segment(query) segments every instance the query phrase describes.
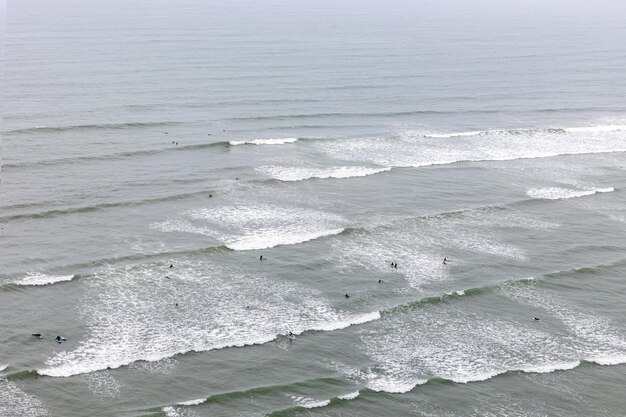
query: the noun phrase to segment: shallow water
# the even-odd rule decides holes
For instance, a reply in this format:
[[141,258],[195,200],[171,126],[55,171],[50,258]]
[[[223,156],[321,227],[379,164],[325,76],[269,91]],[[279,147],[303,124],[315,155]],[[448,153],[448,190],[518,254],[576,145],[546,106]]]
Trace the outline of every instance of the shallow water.
[[52,4],[29,0],[7,3],[0,228],[0,416],[379,416],[622,415],[626,402],[617,393],[626,382],[626,329],[624,320],[626,211],[626,109],[624,5],[614,2],[468,4],[464,2],[317,2],[308,5],[285,2],[119,2],[65,1]]

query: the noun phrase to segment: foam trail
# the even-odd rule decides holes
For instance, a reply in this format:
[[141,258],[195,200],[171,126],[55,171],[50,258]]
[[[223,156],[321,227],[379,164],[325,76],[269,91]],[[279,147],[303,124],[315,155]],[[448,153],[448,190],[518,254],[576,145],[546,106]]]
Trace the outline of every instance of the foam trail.
[[13,284],[23,286],[40,286],[52,284],[60,282],[70,281],[76,276],[72,275],[65,275],[59,276],[49,275],[42,273],[30,273],[25,277],[19,280],[13,282]]
[[550,373],[555,371],[564,370],[570,370],[577,367],[582,363],[578,360],[573,361],[551,364],[533,365],[525,367],[520,370],[526,373]]
[[304,397],[295,396],[291,396],[292,399],[297,406],[309,409],[318,408],[324,407],[330,405],[330,400],[314,400],[310,398]]
[[281,245],[291,245],[305,242],[327,236],[336,235],[343,232],[344,228],[340,228],[316,232],[304,233],[287,236],[279,232],[274,234],[272,233],[262,233],[258,235],[254,235],[226,244],[229,249],[241,251],[246,250],[255,250],[271,248]]
[[585,360],[596,363],[600,365],[606,365],[604,366],[612,365],[616,365],[626,363],[626,353],[613,353],[609,354],[596,354],[587,356]]
[[206,398],[201,398],[199,399],[195,399],[181,402],[177,403],[177,405],[188,406],[200,405],[201,404],[205,402],[206,402]]
[[467,132],[445,133],[440,134],[434,133],[425,134],[424,136],[426,137],[435,138],[451,138],[455,137],[472,136],[480,135],[489,132],[487,131],[467,131]]
[[270,138],[268,139],[245,140],[235,141],[230,141],[229,144],[234,146],[241,145],[279,145],[293,143],[297,142],[299,138]]
[[621,130],[596,127],[595,132],[558,129],[511,129],[478,131],[443,134],[426,134],[420,131],[405,131],[395,138],[359,138],[328,142],[316,142],[314,146],[336,159],[361,163],[365,162],[375,165],[389,167],[421,167],[434,165],[451,164],[463,161],[500,161],[533,158],[542,158],[563,155],[622,152],[626,151],[626,143]]
[[576,133],[581,132],[593,132],[591,133],[600,132],[611,132],[622,131],[626,130],[626,125],[596,125],[598,126],[576,127],[572,127],[563,129],[567,132],[572,132]]
[[358,397],[360,395],[360,391],[356,390],[358,391],[353,392],[343,395],[338,396],[337,398],[344,400],[351,400]]
[[8,368],[9,365],[4,364],[0,364],[0,372],[4,371],[7,367]]
[[324,179],[333,178],[338,179],[367,176],[392,170],[388,167],[382,168],[372,168],[360,166],[348,166],[323,168],[290,167],[274,166],[264,166],[256,169],[261,173],[281,181],[292,182],[315,178]]
[[86,297],[82,306],[88,338],[79,342],[73,351],[59,352],[47,360],[45,368],[37,371],[42,375],[63,377],[127,365],[137,361],[157,361],[190,351],[206,351],[232,347],[266,343],[290,332],[297,334],[307,331],[330,331],[379,319],[380,312],[350,313],[336,309],[318,292],[291,282],[275,281],[263,276],[223,268],[205,261],[190,261],[178,260],[175,271],[170,272],[171,280],[163,279],[163,271],[156,265],[138,265],[106,272],[85,282]]
[[527,195],[532,198],[554,200],[575,198],[592,195],[599,193],[607,193],[614,192],[614,187],[602,188],[598,188],[583,190],[579,190],[556,187],[547,187],[545,188],[532,188],[527,191]]
[[192,210],[185,215],[192,219],[169,219],[163,222],[152,224],[151,227],[167,232],[181,232],[196,233],[214,237],[224,243],[231,250],[253,250],[264,249],[282,245],[292,245],[340,233],[344,230],[343,224],[348,223],[339,216],[321,211],[302,208],[268,205],[258,205],[256,206],[229,206],[217,208]]

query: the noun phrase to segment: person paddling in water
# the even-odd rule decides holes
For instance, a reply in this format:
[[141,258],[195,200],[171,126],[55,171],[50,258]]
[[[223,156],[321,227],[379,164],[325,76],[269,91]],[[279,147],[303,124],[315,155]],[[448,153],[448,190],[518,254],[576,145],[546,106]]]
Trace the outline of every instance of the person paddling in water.
[[447,265],[448,261],[447,258],[444,257],[443,262],[442,261],[443,265]]

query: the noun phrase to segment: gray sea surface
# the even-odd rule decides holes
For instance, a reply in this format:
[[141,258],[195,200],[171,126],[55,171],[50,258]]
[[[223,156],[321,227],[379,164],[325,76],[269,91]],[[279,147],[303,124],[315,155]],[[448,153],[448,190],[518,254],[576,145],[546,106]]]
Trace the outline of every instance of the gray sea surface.
[[626,3],[621,1],[317,0],[313,1],[87,0],[8,0],[1,19],[5,22],[0,207],[0,417],[395,416],[624,416],[626,403]]

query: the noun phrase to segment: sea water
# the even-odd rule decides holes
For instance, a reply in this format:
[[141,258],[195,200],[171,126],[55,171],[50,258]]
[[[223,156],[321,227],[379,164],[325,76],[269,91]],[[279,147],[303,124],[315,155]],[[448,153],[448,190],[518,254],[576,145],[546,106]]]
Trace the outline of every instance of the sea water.
[[0,416],[504,416],[621,416],[626,408],[621,390],[626,383],[626,253],[626,28],[623,2],[353,1],[65,1],[9,0],[5,9],[2,174],[0,189]]

